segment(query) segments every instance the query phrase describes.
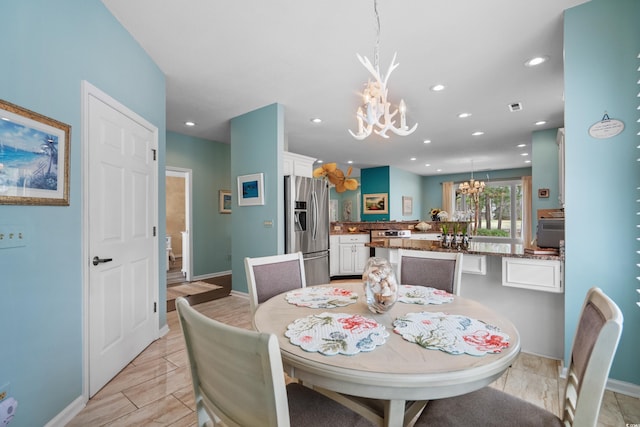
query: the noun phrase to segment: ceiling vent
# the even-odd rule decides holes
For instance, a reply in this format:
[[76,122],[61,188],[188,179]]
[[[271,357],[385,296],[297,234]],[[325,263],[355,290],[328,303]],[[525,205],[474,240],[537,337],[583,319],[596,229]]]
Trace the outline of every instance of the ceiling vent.
[[512,112],[516,112],[522,110],[523,108],[521,103],[513,103],[508,105],[509,109]]

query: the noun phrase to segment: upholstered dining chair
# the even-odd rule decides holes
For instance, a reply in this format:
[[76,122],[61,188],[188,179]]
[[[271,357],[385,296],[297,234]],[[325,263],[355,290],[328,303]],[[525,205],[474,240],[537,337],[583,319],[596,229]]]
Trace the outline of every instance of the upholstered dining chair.
[[259,304],[280,293],[290,290],[306,287],[306,283],[303,256],[301,252],[296,253],[252,258],[245,257],[245,265],[251,310],[254,314]]
[[623,319],[622,313],[615,303],[598,288],[592,288],[588,292],[584,301],[573,343],[567,375],[567,383],[561,417],[535,405],[491,387],[486,387],[478,391],[456,397],[430,401],[414,426],[454,426],[458,427],[471,426],[499,427],[506,426],[531,427],[535,426],[596,427],[607,379],[622,331]]
[[429,286],[438,289],[443,290],[456,295],[460,295],[460,288],[462,269],[462,253],[411,250],[399,249],[398,254],[399,261],[397,266],[399,283],[407,285],[416,285]]
[[275,335],[230,326],[207,317],[191,307],[185,298],[181,297],[176,300],[176,308],[186,344],[196,403],[198,426],[212,425],[239,426],[271,426],[275,427],[302,426],[372,426],[370,422],[346,407],[311,389],[296,383],[285,385],[280,349]]

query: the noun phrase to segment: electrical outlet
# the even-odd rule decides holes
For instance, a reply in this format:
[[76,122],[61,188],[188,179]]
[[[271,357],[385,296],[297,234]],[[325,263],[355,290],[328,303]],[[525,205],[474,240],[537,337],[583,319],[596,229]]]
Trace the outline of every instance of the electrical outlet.
[[0,248],[9,248],[22,247],[27,245],[27,232],[26,234],[23,226],[11,225],[0,225]]
[[0,401],[4,400],[10,393],[10,383],[8,382],[0,386]]

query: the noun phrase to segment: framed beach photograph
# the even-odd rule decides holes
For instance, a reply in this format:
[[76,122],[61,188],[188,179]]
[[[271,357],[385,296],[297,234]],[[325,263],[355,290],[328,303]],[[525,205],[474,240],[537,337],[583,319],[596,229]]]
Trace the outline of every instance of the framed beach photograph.
[[232,206],[231,195],[231,190],[219,190],[219,213],[224,214],[230,214]]
[[69,172],[70,126],[61,122],[2,100],[0,100],[0,204],[23,205],[52,205],[69,206]]
[[413,207],[413,201],[412,197],[404,196],[402,198],[402,215],[405,216],[412,215]]
[[259,173],[255,174],[245,175],[237,177],[238,185],[238,206],[248,206],[263,205],[265,204],[264,193],[264,180],[263,173]]
[[388,193],[379,193],[377,194],[363,194],[363,214],[388,214]]

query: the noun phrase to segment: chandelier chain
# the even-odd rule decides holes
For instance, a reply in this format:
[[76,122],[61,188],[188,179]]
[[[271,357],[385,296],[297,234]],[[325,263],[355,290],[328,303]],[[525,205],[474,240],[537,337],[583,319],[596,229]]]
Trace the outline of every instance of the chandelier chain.
[[379,69],[379,59],[380,39],[381,27],[380,22],[380,18],[378,10],[377,0],[374,0],[374,9],[376,24],[376,43],[374,49],[374,65],[376,69]]

